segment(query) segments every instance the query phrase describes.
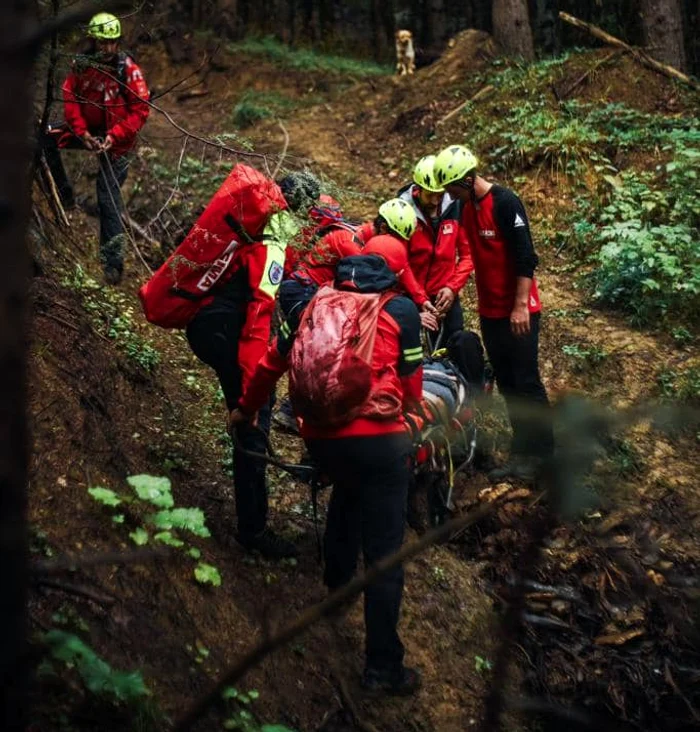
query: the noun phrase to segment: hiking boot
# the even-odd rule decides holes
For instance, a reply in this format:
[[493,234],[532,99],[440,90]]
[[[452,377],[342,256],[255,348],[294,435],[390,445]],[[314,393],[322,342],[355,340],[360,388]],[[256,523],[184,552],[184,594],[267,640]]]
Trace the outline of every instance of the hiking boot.
[[122,271],[114,267],[108,267],[104,269],[104,274],[105,282],[109,285],[115,285],[119,284],[122,278]]
[[369,694],[374,695],[385,694],[397,696],[409,696],[415,694],[420,688],[422,684],[421,674],[418,670],[403,666],[398,670],[382,670],[369,668],[365,670],[362,680],[362,688]]
[[294,557],[298,556],[298,549],[294,544],[277,534],[268,527],[260,533],[252,537],[237,536],[237,540],[246,551],[251,552],[257,552],[263,557],[269,559],[280,559]]
[[539,461],[533,458],[520,458],[514,458],[502,466],[491,470],[488,474],[488,480],[493,483],[496,483],[511,479],[519,480],[527,482],[533,482],[537,476],[539,469]]

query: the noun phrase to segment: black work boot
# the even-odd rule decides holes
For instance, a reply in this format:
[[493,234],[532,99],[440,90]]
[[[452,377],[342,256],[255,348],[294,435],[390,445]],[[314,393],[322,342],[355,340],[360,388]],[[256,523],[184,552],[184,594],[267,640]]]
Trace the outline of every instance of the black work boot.
[[294,544],[277,534],[268,527],[257,535],[251,536],[239,535],[237,538],[238,542],[249,552],[257,552],[263,557],[269,559],[280,559],[294,557],[298,556],[298,549]]
[[422,684],[421,674],[417,669],[402,666],[397,670],[388,670],[368,668],[364,672],[362,680],[362,686],[366,693],[373,695],[385,694],[397,696],[411,696],[419,690]]
[[532,482],[536,479],[541,466],[541,460],[533,457],[513,456],[509,462],[500,467],[491,470],[488,474],[488,478],[490,482],[495,483],[512,479],[528,482]]
[[111,285],[118,285],[122,278],[122,271],[114,267],[106,267],[104,271],[104,275],[106,284]]

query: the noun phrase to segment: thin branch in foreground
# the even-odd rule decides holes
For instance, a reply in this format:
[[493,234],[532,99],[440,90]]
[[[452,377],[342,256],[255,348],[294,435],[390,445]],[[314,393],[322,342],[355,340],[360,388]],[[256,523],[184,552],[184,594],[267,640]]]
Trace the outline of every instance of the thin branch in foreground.
[[216,702],[225,688],[236,684],[238,680],[270,654],[286,645],[305,630],[323,617],[332,613],[361,592],[386,572],[417,556],[431,546],[448,539],[457,531],[478,522],[494,510],[494,504],[489,504],[458,517],[427,533],[419,540],[405,545],[397,552],[383,559],[368,570],[331,594],[326,600],[307,609],[292,622],[269,638],[265,639],[243,656],[224,673],[217,683],[191,706],[174,726],[174,732],[184,732],[192,727]]

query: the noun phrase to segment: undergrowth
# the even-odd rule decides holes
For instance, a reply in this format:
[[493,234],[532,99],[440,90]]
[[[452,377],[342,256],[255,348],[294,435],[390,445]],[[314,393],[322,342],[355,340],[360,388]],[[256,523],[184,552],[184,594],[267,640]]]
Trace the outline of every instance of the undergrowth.
[[[205,523],[205,516],[201,509],[175,507],[170,480],[166,477],[156,477],[148,475],[135,475],[126,479],[136,496],[100,486],[90,487],[88,491],[92,498],[107,508],[114,524],[130,528],[129,537],[136,545],[143,546],[152,541],[180,550],[186,555],[197,562],[193,572],[196,582],[219,587],[221,583],[221,577],[217,567],[200,561],[202,553],[198,547],[189,545],[185,540],[188,534],[207,539],[211,535]],[[151,507],[160,509],[154,512]]]
[[282,117],[287,116],[301,106],[318,103],[319,99],[316,95],[307,95],[301,100],[292,98],[284,94],[273,91],[258,91],[253,89],[245,91],[233,109],[232,121],[238,128],[247,128],[265,119],[276,117]]
[[[490,110],[478,115],[470,114],[470,106],[464,111],[469,117],[469,143],[486,162],[485,169],[513,177],[521,173],[548,172],[567,193],[572,192],[577,210],[568,216],[566,228],[554,235],[559,251],[567,247],[569,254],[586,265],[585,285],[599,304],[623,310],[638,327],[676,321],[696,325],[700,309],[700,129],[691,117],[643,112],[620,103],[568,101],[556,103],[550,90],[568,56],[529,65],[517,64],[500,69],[500,61],[482,75],[483,81],[499,89],[501,98],[486,105]],[[624,161],[643,159],[647,169],[623,168]],[[514,103],[502,114],[503,94],[514,98]]]
[[235,53],[240,53],[264,55],[268,60],[289,68],[306,71],[321,71],[360,77],[379,76],[393,73],[393,67],[380,65],[373,62],[338,56],[322,54],[314,50],[301,48],[290,48],[273,37],[267,36],[262,38],[249,37],[230,45],[229,49]]
[[159,351],[148,342],[139,332],[136,321],[134,308],[129,297],[117,289],[103,286],[87,274],[79,263],[71,275],[64,277],[63,284],[78,294],[85,309],[91,317],[93,325],[100,334],[114,341],[120,351],[124,353],[128,360],[147,373],[151,373],[160,362],[161,358]]

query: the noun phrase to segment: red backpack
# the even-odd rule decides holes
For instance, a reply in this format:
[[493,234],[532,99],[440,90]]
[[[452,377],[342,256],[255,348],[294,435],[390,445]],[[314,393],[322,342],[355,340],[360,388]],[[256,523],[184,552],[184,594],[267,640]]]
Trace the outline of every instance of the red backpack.
[[365,294],[347,291],[340,291],[328,286],[322,286],[304,312],[290,355],[290,396],[296,413],[313,426],[336,426],[345,424],[360,416],[385,419],[397,416],[402,406],[398,403],[385,404],[380,413],[374,410],[368,415],[366,405],[371,401],[373,384],[372,358],[379,314],[382,308],[397,293],[391,292]]
[[242,164],[236,164],[186,237],[171,255],[139,292],[145,315],[149,322],[167,328],[184,328],[202,307],[212,301],[211,289],[217,282],[230,276],[229,268],[239,247],[262,239],[264,229],[271,215],[288,207],[278,185],[255,169]]

